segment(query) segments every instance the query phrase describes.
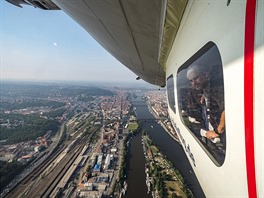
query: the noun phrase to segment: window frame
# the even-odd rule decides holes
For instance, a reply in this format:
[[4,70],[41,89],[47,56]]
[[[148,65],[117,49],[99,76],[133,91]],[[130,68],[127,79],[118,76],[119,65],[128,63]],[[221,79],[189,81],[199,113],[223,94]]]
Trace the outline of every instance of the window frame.
[[[176,104],[175,89],[174,76],[172,73],[171,75],[167,77],[166,82],[167,82],[166,85],[167,83],[166,91],[167,89],[168,103],[170,108],[174,113],[175,115],[176,113]],[[171,85],[173,86],[168,86]],[[170,81],[170,85],[169,83]]]
[[[219,61],[221,66],[222,74],[222,82],[219,83],[223,85],[223,104],[224,104],[225,103],[224,98],[224,93],[225,95],[224,88],[224,81],[223,66],[220,52],[216,44],[211,41],[210,41],[206,44],[191,57],[184,63],[178,68],[176,78],[176,87],[177,93],[178,107],[177,107],[179,115],[181,122],[185,128],[186,128],[196,141],[214,163],[216,166],[220,167],[224,164],[226,157],[226,130],[224,133],[224,139],[225,137],[224,146],[224,156],[222,161],[217,160],[215,156],[210,152],[214,152],[213,151],[205,146],[205,143],[202,142],[186,124],[184,120],[182,108],[183,104],[183,98],[181,93],[181,89],[184,89],[178,83],[179,76],[182,71],[187,69],[197,62],[203,57],[206,57],[207,53],[214,47],[215,47],[217,53],[216,57],[219,56],[219,60],[215,62]],[[186,74],[185,71],[182,73]],[[224,108],[225,110],[224,105],[223,106],[223,110]],[[186,89],[187,85],[185,88]],[[211,140],[206,140],[209,141]]]

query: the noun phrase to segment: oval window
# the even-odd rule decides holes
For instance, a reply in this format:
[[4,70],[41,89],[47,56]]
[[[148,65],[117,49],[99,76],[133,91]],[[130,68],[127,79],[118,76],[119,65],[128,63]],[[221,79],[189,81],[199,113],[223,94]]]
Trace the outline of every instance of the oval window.
[[220,54],[218,48],[213,42],[209,42],[195,54],[185,63],[178,69],[177,78],[177,89],[179,112],[183,123],[213,161],[220,167],[223,163],[225,158],[226,144],[225,118],[224,97],[224,91],[223,68]]
[[175,109],[175,101],[174,88],[173,75],[170,75],[167,79],[167,89],[168,101],[170,109],[173,110],[174,114],[176,110]]

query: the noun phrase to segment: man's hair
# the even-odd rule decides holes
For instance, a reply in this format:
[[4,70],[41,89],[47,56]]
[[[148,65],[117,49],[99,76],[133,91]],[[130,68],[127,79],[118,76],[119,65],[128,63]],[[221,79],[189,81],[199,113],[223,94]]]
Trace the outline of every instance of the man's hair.
[[206,75],[207,77],[208,73],[208,72],[204,66],[201,66],[197,64],[193,64],[195,65],[191,65],[188,69],[187,72],[187,76],[188,76],[190,72],[194,71],[200,75]]

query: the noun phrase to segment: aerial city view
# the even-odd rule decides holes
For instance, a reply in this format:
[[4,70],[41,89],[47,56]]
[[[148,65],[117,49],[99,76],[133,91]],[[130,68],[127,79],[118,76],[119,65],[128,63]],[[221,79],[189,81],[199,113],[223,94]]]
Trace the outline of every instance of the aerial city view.
[[[1,83],[1,143],[0,147],[1,179],[1,197],[110,197],[119,197],[128,196],[127,191],[130,187],[129,173],[132,165],[128,165],[129,155],[144,155],[145,159],[143,163],[135,157],[131,160],[141,164],[144,176],[146,192],[140,192],[142,196],[149,194],[155,197],[193,197],[192,192],[186,186],[183,176],[159,149],[158,145],[152,140],[148,130],[144,125],[151,124],[151,130],[155,127],[154,123],[161,125],[171,137],[177,141],[177,136],[172,127],[167,115],[167,105],[164,90],[111,88],[106,89],[95,87],[81,86],[16,83]],[[136,153],[130,150],[130,142],[133,142],[133,136],[141,136],[141,153]],[[140,113],[138,101],[142,101],[154,117],[138,119]]]
[[104,198],[173,198],[236,197],[251,198],[264,197],[263,134],[264,66],[264,0],[215,1],[211,0],[193,1],[181,0],[6,0],[0,3],[0,198],[73,197]]
[[[2,34],[1,69],[0,122],[1,126],[0,135],[0,161],[1,165],[0,174],[1,197],[141,197],[192,197],[202,194],[199,184],[185,155],[169,120],[165,88],[160,90],[160,86],[153,86],[141,80],[136,81],[137,76],[127,70],[92,39],[87,33],[60,11],[52,12],[46,12],[41,9],[35,9],[30,6],[24,6],[22,10],[7,2],[1,2],[2,10]],[[170,152],[174,145],[179,152]],[[64,35],[60,34],[63,28]]]

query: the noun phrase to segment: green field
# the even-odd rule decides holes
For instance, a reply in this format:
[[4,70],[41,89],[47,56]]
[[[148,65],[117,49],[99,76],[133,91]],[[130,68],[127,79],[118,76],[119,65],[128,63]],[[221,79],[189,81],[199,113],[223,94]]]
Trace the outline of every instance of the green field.
[[129,123],[128,126],[128,130],[131,130],[132,131],[137,129],[138,128],[138,124],[136,123]]

